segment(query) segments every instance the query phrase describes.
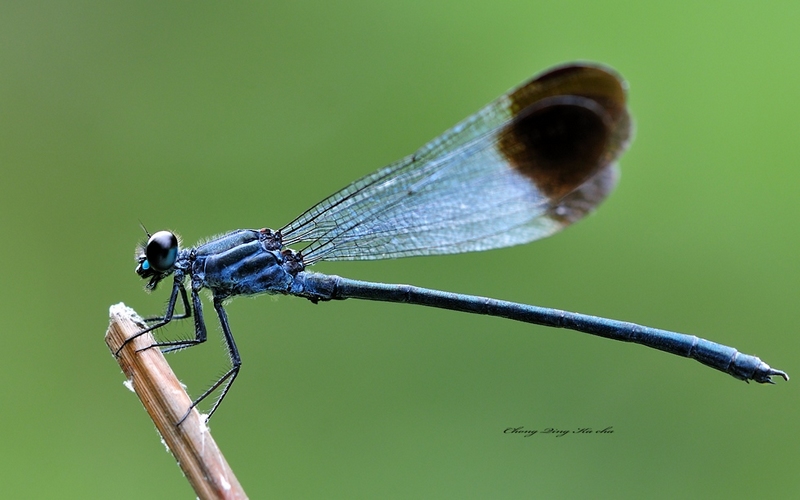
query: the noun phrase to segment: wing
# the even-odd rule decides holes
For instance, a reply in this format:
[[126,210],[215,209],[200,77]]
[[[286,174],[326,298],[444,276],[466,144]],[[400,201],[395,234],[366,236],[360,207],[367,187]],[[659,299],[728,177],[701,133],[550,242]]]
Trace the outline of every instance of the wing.
[[314,206],[281,230],[285,244],[310,242],[301,252],[307,265],[320,260],[359,260],[478,251],[525,243],[554,233],[591,212],[612,190],[617,180],[616,160],[625,149],[631,136],[631,122],[626,106],[626,87],[620,78],[610,69],[586,64],[573,64],[552,69],[502,96],[407,157],[357,181]]

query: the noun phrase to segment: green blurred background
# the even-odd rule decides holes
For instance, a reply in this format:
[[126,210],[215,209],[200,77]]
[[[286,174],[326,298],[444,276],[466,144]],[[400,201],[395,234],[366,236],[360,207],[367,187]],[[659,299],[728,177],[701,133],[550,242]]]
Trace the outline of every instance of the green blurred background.
[[[279,227],[335,189],[413,150],[506,90],[551,65],[577,59],[607,63],[627,77],[637,132],[618,190],[595,215],[555,237],[532,245],[475,254],[379,262],[319,264],[315,270],[368,280],[409,283],[591,313],[704,336],[758,356],[798,378],[798,157],[800,3],[707,3],[450,1],[435,2],[298,2],[233,5],[187,2],[3,2],[0,6],[0,222],[4,271],[0,291],[2,402],[0,406],[0,488],[5,498],[193,498],[192,493],[103,343],[108,306],[121,300],[147,315],[161,313],[168,291],[147,295],[132,268],[140,220],[152,230],[173,228],[189,243],[234,228]],[[314,305],[301,299],[260,297],[233,301],[228,310],[245,364],[236,385],[210,426],[250,498],[789,498],[799,493],[798,381],[768,386],[745,384],[690,360],[581,334],[419,307],[352,301]],[[223,345],[216,334],[206,346],[171,355],[169,360],[195,396],[224,368]],[[533,429],[614,426],[611,435],[509,436],[502,431],[513,425]],[[172,324],[166,335],[191,336],[191,324]]]

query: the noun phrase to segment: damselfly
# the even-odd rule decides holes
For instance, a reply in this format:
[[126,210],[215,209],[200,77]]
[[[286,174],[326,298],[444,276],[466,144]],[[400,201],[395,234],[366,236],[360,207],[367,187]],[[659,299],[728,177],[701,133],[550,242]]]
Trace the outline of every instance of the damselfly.
[[[196,338],[152,344],[168,351],[203,343],[207,337],[199,291],[210,288],[231,360],[231,368],[192,403],[190,409],[221,387],[220,395],[208,415],[212,416],[239,373],[241,361],[222,302],[233,296],[265,293],[295,295],[316,302],[351,298],[408,303],[502,317],[542,325],[571,329],[616,340],[632,342],[690,358],[743,380],[771,383],[773,374],[788,380],[786,373],[773,369],[756,357],[698,337],[603,318],[499,300],[402,285],[366,282],[306,271],[309,266],[322,260],[365,260],[479,251],[521,244],[549,236],[587,215],[606,198],[617,182],[617,161],[631,140],[631,122],[626,104],[626,85],[611,69],[589,64],[571,64],[549,70],[499,98],[414,153],[355,182],[311,208],[282,229],[236,230],[192,248],[180,249],[175,234],[163,230],[153,234],[137,253],[137,275],[149,281],[145,288],[153,291],[160,281],[173,274],[172,291],[164,315],[148,320],[154,324],[137,335],[162,327],[174,319],[194,317]],[[178,297],[184,306],[184,314],[174,314]],[[306,244],[298,251],[290,245]],[[190,295],[184,286],[189,279]]]

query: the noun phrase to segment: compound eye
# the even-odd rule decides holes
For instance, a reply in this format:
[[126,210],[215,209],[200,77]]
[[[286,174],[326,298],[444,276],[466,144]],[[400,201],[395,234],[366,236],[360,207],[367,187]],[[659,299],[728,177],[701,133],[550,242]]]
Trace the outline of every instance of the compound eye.
[[161,272],[169,271],[175,263],[177,257],[178,243],[176,236],[172,233],[168,231],[159,231],[152,235],[148,241],[145,252],[146,260],[141,264],[144,269],[151,268],[156,271]]

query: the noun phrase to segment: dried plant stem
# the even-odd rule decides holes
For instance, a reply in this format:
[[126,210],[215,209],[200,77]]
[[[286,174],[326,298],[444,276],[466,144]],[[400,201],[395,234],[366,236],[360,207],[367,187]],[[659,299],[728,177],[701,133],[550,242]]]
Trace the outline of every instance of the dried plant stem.
[[[194,409],[179,426],[175,425],[190,407],[191,400],[158,348],[135,351],[147,347],[155,341],[149,333],[136,338],[124,347],[116,359],[182,470],[200,499],[243,499],[247,497],[224,457],[214,441],[201,415]],[[110,307],[110,324],[104,340],[114,354],[125,341],[143,329],[144,325],[140,317],[134,311],[123,304],[118,304]]]

